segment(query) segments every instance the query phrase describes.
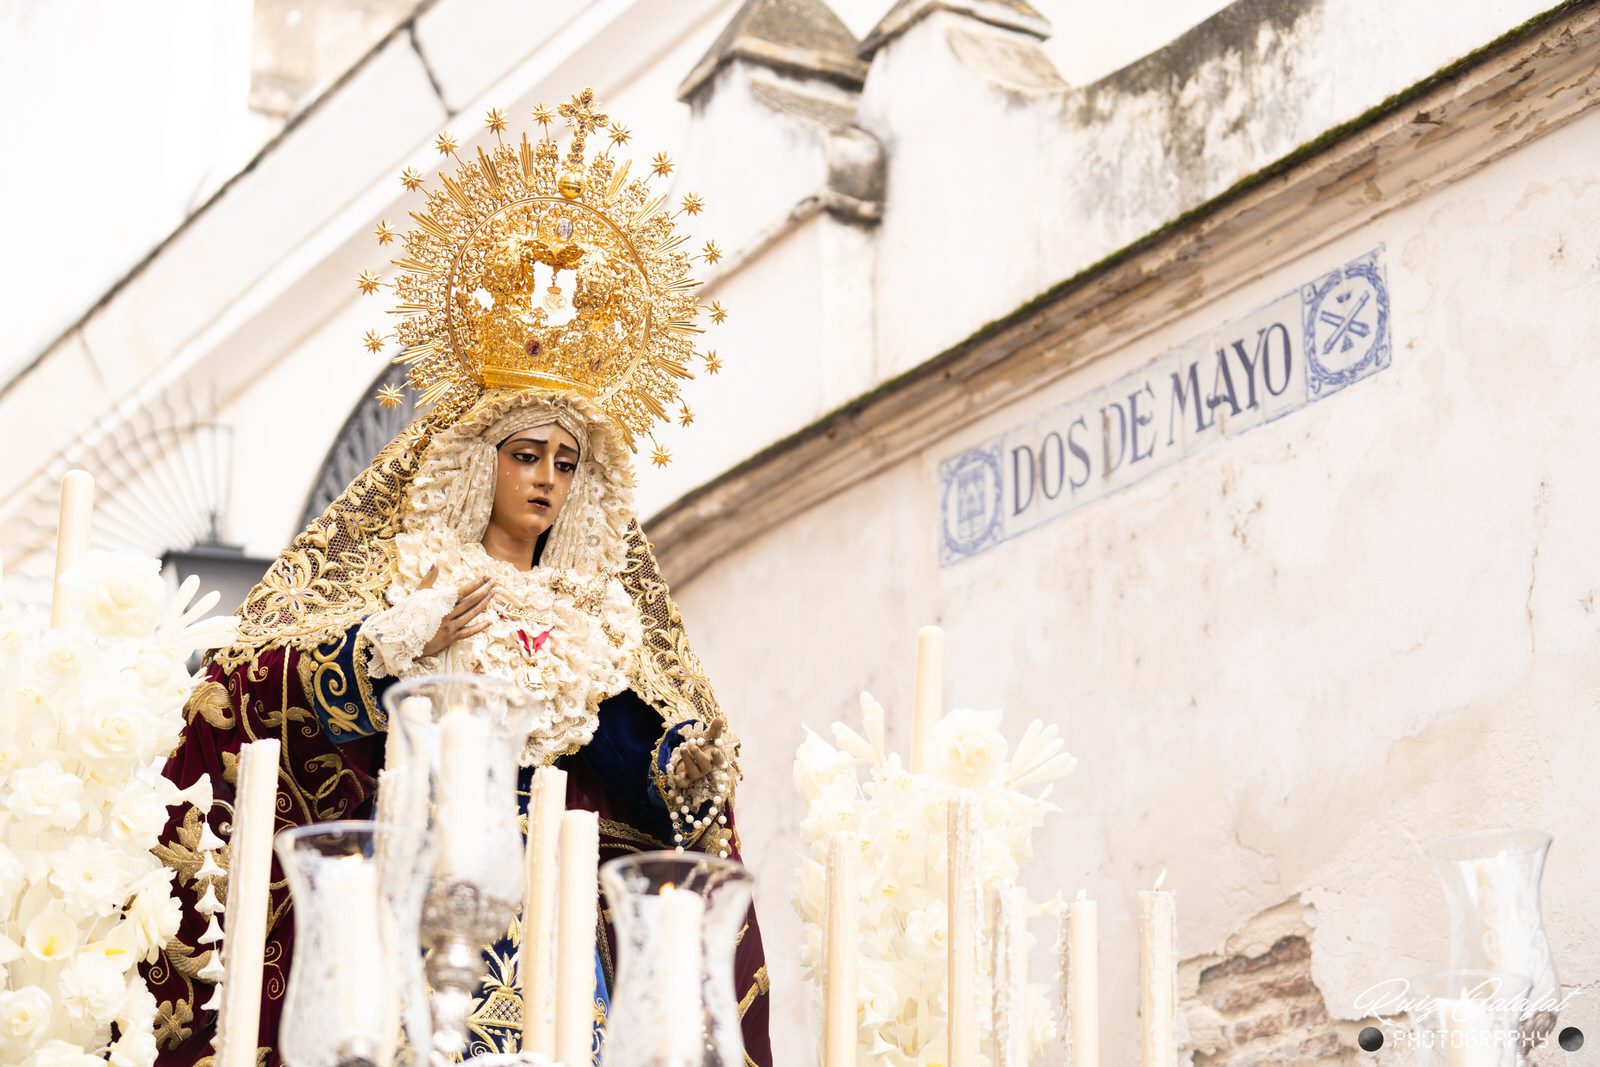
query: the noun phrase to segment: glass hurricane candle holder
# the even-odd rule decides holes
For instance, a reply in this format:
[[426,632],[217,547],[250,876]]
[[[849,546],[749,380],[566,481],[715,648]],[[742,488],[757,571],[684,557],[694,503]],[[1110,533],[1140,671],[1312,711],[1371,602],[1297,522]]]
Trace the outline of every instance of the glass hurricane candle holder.
[[1531,983],[1526,977],[1493,970],[1457,969],[1410,978],[1407,999],[1419,1067],[1516,1067],[1521,1045],[1520,1019],[1526,1009]]
[[482,951],[509,930],[522,901],[524,864],[517,792],[519,759],[538,706],[533,694],[509,682],[477,675],[438,675],[397,683],[384,694],[392,732],[398,730],[399,742],[384,773],[378,806],[387,816],[417,830],[432,846],[419,877],[426,885],[419,927],[432,1010],[434,1052],[448,1059],[461,1053],[469,1042],[468,1017],[474,992],[485,975]]
[[280,1028],[280,1052],[288,1067],[386,1067],[410,1059],[403,1050],[429,1047],[430,1033],[418,948],[418,923],[424,887],[419,881],[386,877],[381,857],[389,851],[415,851],[422,847],[419,838],[398,827],[364,821],[339,821],[286,830],[276,836],[274,847],[290,888],[294,917],[293,959]]
[[738,934],[748,916],[753,878],[740,863],[690,852],[667,851],[643,853],[609,861],[599,871],[614,926],[617,970],[603,1054],[605,1067],[742,1067],[746,1063],[733,973]]
[[1540,884],[1551,837],[1543,832],[1526,830],[1502,830],[1455,835],[1428,845],[1427,854],[1444,887],[1450,916],[1450,967],[1457,969],[1495,970],[1529,977],[1531,988],[1522,1023],[1526,1041],[1538,1043],[1553,1031],[1561,996],[1560,980],[1554,967],[1542,921]]

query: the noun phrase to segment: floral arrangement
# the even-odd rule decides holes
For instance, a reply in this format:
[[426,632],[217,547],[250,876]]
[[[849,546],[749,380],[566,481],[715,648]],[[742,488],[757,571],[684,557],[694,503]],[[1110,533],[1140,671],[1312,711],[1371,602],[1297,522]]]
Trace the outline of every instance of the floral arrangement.
[[206,812],[212,803],[209,778],[182,792],[160,774],[161,763],[179,741],[192,677],[184,664],[192,652],[228,643],[235,624],[233,617],[203,618],[219,599],[214,592],[193,603],[199,580],[190,577],[173,597],[154,558],[127,553],[92,553],[64,576],[72,623],[51,630],[38,610],[7,603],[0,613],[0,1060],[19,1067],[147,1067],[155,1061],[155,1002],[135,965],[153,960],[179,927],[180,905],[171,892],[172,873],[151,852],[174,804],[189,802]]
[[[819,989],[823,976],[825,857],[830,836],[843,830],[858,834],[862,848],[858,989],[859,1047],[863,1062],[907,1067],[945,1058],[947,943],[947,816],[949,800],[963,789],[973,795],[978,839],[978,876],[985,887],[1012,883],[1031,856],[1033,833],[1056,807],[1048,801],[1052,782],[1077,766],[1054,727],[1031,722],[1012,754],[1000,727],[1000,711],[954,710],[931,729],[925,751],[926,773],[911,773],[884,745],[884,709],[868,694],[862,693],[864,736],[842,723],[833,724],[834,745],[809,730],[794,764],[795,782],[809,808],[800,828],[807,848],[795,894],[804,929],[801,967]],[[1037,1056],[1055,1037],[1050,985],[1030,983],[1024,1007],[1031,1054]],[[976,989],[983,1005],[992,995],[987,967],[980,967]],[[988,942],[993,917],[981,907],[980,942]],[[989,1012],[980,1010],[980,1046],[988,1049]],[[1048,911],[1052,905],[1030,905],[1032,912]]]

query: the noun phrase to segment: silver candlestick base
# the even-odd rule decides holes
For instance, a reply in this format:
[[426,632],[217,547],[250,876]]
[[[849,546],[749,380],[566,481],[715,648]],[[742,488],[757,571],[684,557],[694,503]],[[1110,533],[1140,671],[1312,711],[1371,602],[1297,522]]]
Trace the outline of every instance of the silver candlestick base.
[[441,880],[429,893],[423,904],[420,928],[422,946],[428,950],[424,969],[431,992],[434,1053],[449,1058],[465,1052],[469,1037],[468,1023],[473,995],[485,972],[482,950],[507,930],[517,910],[517,902],[488,894],[479,887],[465,880]]

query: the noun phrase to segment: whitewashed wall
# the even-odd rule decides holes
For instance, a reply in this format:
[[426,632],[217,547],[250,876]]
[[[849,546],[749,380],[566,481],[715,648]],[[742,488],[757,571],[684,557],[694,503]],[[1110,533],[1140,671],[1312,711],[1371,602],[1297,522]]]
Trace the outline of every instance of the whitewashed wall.
[[[1313,973],[1333,1015],[1358,1020],[1353,998],[1372,983],[1445,965],[1444,903],[1420,844],[1451,832],[1512,824],[1544,828],[1555,835],[1543,896],[1555,959],[1568,986],[1588,987],[1565,1021],[1600,1033],[1594,876],[1600,861],[1591,819],[1600,797],[1589,759],[1600,743],[1600,499],[1597,495],[1600,324],[1590,310],[1600,271],[1600,116],[1592,115],[1456,185],[1314,250],[1133,345],[762,536],[677,589],[698,646],[743,735],[747,777],[740,822],[769,933],[779,1048],[806,1042],[813,1031],[791,951],[799,929],[787,903],[801,806],[786,780],[803,729],[854,716],[856,691],[869,688],[893,710],[892,745],[907,743],[914,629],[934,621],[949,631],[951,704],[1006,709],[1014,731],[1034,715],[1059,725],[1082,766],[1064,785],[1028,883],[1041,895],[1085,887],[1101,902],[1103,1011],[1108,1063],[1137,1059],[1137,893],[1165,862],[1179,899],[1181,957],[1216,954],[1251,917],[1297,895],[1314,930]],[[1336,395],[1175,464],[1120,492],[953,566],[940,567],[939,461],[1102,384],[1378,245],[1385,246],[1394,342],[1392,366]]]

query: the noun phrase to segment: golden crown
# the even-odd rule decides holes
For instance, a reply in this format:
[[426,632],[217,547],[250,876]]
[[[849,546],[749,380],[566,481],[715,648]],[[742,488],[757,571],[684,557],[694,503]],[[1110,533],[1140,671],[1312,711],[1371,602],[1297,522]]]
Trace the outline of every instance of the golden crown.
[[[658,420],[690,424],[694,415],[680,397],[680,383],[691,377],[701,311],[720,324],[728,314],[720,303],[701,306],[689,268],[697,260],[714,265],[722,254],[712,240],[696,255],[684,250],[691,237],[676,228],[679,216],[698,214],[705,202],[693,192],[683,196],[678,211],[665,211],[666,195],[655,193],[650,180],[670,176],[675,165],[665,152],[656,154],[646,174],[629,179],[630,162],[613,160],[611,152],[632,137],[625,126],[598,112],[592,90],[586,89],[554,111],[541,104],[532,115],[544,131],[538,140],[507,141],[507,115],[496,107],[484,119],[497,143],[464,160],[449,132],[439,134],[434,147],[457,163],[453,174],[440,171],[438,187],[424,190],[425,178],[411,166],[400,177],[408,191],[425,191],[426,210],[409,212],[416,225],[401,238],[406,255],[394,259],[397,327],[391,335],[368,331],[366,349],[381,353],[391,338],[401,346],[393,362],[409,366],[407,381],[422,403],[450,415],[464,411],[487,387],[574,390],[598,402],[635,452],[639,437],[652,437],[652,460],[662,466],[671,458],[651,435]],[[549,132],[558,115],[571,131],[564,156]],[[590,159],[585,156],[586,139],[604,129],[609,143]],[[357,278],[363,293],[375,293],[383,282],[369,269]],[[378,243],[388,246],[398,234],[385,219],[375,228]],[[376,398],[387,406],[400,402],[400,390],[387,386]],[[708,374],[721,367],[714,350],[701,356]]]

